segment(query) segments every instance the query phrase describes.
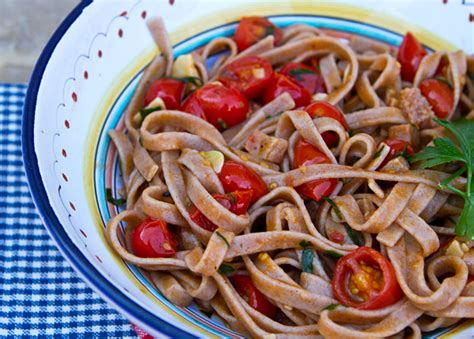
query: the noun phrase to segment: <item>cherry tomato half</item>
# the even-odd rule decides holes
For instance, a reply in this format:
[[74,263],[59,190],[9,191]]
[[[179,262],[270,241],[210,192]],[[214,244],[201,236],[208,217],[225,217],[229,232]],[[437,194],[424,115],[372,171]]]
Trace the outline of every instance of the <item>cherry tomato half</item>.
[[420,83],[419,87],[422,94],[428,101],[437,117],[443,119],[447,117],[451,111],[454,103],[454,95],[452,90],[445,82],[435,79],[425,79]]
[[184,102],[183,107],[184,111],[203,118],[220,130],[223,130],[238,124],[244,121],[249,110],[249,105],[247,100],[238,90],[226,87],[217,83],[210,83],[198,89]]
[[238,51],[242,51],[269,35],[274,35],[274,44],[277,45],[280,43],[283,34],[281,30],[264,17],[253,16],[251,17],[243,17],[240,22],[236,30],[234,35],[234,39],[238,47]]
[[[249,207],[252,196],[252,191],[247,190],[245,191],[237,191],[229,193],[223,195],[219,194],[214,194],[212,195],[215,200],[231,212],[237,215],[240,215],[245,213]],[[201,227],[211,232],[215,231],[218,227],[193,205],[190,211],[190,216],[193,221]]]
[[162,78],[153,82],[149,88],[145,96],[144,101],[144,107],[148,106],[154,99],[158,97],[162,99],[167,109],[172,109],[172,110],[181,108],[181,101],[185,91],[186,83],[183,81],[178,80],[169,78]]
[[326,91],[324,80],[317,68],[301,63],[291,62],[286,64],[281,68],[280,73],[285,75],[291,79],[292,81],[306,89],[310,94],[321,93],[325,93]]
[[[305,108],[305,110],[312,118],[319,117],[326,117],[331,118],[337,120],[348,132],[349,127],[346,121],[344,114],[336,107],[327,102],[323,101],[316,101]],[[330,147],[336,147],[338,143],[339,139],[337,133],[330,131],[322,133],[322,137],[327,145]]]
[[265,104],[273,100],[285,92],[289,93],[295,102],[295,106],[299,107],[308,105],[311,101],[311,94],[304,88],[298,85],[292,81],[286,76],[282,74],[275,73],[271,82],[267,87],[263,95],[263,103]]
[[360,247],[349,254],[343,257],[337,262],[332,281],[332,288],[335,296],[342,304],[363,310],[373,310],[382,308],[390,305],[398,301],[403,295],[396,278],[395,272],[390,262],[381,254],[377,251],[369,247]]
[[[314,146],[302,139],[300,139],[297,143],[294,150],[293,168],[297,168],[301,166],[307,166],[317,164],[327,164],[331,163],[328,157]],[[337,179],[319,179],[308,182],[296,187],[297,192],[304,197],[312,199],[316,201],[321,201],[322,197],[327,196],[333,192],[337,184]]]
[[173,235],[169,230],[166,222],[149,218],[147,218],[136,228],[133,231],[131,235],[131,245],[133,253],[139,257],[148,258],[170,257],[176,253],[177,243]]
[[250,100],[260,96],[260,95],[271,80],[273,72],[271,64],[264,59],[257,56],[249,56],[247,57],[239,58],[225,67],[219,79],[225,86],[239,90],[246,98]]
[[224,164],[218,176],[223,186],[225,192],[248,190],[252,191],[251,205],[252,204],[269,192],[266,184],[256,172],[242,164],[228,159]]
[[386,139],[383,143],[387,145],[390,149],[390,150],[386,157],[379,167],[380,168],[384,167],[389,161],[401,155],[404,156],[413,155],[414,151],[412,147],[407,141],[398,139]]
[[404,37],[398,51],[397,58],[401,65],[401,76],[403,80],[413,82],[413,80],[423,57],[427,54],[427,52],[412,34],[409,31]]
[[241,274],[236,274],[229,277],[232,284],[239,294],[255,309],[261,313],[272,319],[275,317],[277,309],[276,306],[271,303],[264,294],[261,293],[255,286],[249,276]]

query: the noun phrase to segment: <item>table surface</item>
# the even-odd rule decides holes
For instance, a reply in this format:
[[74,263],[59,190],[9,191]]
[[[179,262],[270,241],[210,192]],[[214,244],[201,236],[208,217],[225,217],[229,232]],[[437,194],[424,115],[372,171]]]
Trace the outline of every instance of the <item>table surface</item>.
[[34,65],[39,55],[49,38],[62,20],[81,0],[0,0],[0,83],[27,83]]
[[46,231],[36,211],[30,195],[23,167],[21,152],[21,115],[26,86],[0,84],[0,336],[28,337],[35,336],[128,337],[137,337],[131,325],[125,318],[110,307],[87,286],[71,268],[58,251]]

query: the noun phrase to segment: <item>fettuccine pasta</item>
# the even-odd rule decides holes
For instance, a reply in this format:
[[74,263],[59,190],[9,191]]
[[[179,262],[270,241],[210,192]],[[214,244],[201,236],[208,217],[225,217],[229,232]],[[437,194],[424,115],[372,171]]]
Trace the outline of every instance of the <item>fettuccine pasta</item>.
[[[427,169],[406,159],[432,144],[435,138],[450,136],[447,130],[433,121],[435,117],[448,120],[474,119],[474,58],[461,52],[428,52],[408,33],[399,49],[355,35],[346,42],[302,23],[280,29],[265,18],[243,18],[233,38],[216,38],[195,52],[175,58],[162,19],[150,19],[149,29],[161,52],[146,69],[124,115],[126,130],[111,130],[109,134],[118,152],[124,185],[121,193],[127,205],[108,222],[106,230],[107,241],[121,258],[149,272],[156,288],[174,304],[185,307],[194,302],[200,309],[219,318],[232,329],[248,337],[283,337],[370,338],[394,336],[420,338],[422,333],[474,318],[474,242],[454,232],[463,209],[463,200],[439,184],[458,169],[456,162]],[[464,190],[469,181],[461,174],[449,183],[454,190]]]

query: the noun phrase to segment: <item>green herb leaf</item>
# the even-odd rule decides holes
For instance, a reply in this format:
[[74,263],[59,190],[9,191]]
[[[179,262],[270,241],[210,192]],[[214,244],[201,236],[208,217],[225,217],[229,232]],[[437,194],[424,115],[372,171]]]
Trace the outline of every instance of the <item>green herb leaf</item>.
[[237,203],[236,199],[232,193],[227,193],[226,196],[228,197],[232,204],[236,204]]
[[268,115],[264,118],[267,120],[271,120],[269,119],[275,118],[283,114],[286,111],[281,111],[274,115]]
[[[471,222],[474,220],[474,189],[473,178],[474,144],[474,121],[463,119],[453,122],[437,119],[435,119],[436,122],[450,131],[458,141],[459,147],[450,138],[438,138],[433,141],[434,146],[427,147],[421,152],[409,158],[410,162],[422,161],[421,168],[428,168],[443,164],[454,162],[459,162],[463,164],[457,171],[453,173],[439,184],[439,189],[447,189],[460,196],[464,199],[464,207],[455,228],[456,235],[466,237],[470,240],[474,240],[474,223]],[[450,182],[466,172],[466,188],[464,192],[450,185]]]
[[218,231],[216,231],[216,235],[218,236],[225,242],[228,247],[230,247],[230,244],[226,238]]
[[222,129],[227,129],[228,127],[227,123],[222,119],[220,118],[216,120],[218,121],[217,122]]
[[335,309],[339,306],[341,305],[338,304],[330,304],[328,305],[322,309],[323,311],[326,310],[331,311]]
[[110,203],[116,206],[120,206],[126,203],[126,200],[122,198],[116,199],[117,198],[113,198],[112,191],[110,188],[106,188],[106,200]]
[[218,270],[220,274],[227,275],[234,272],[235,270],[233,266],[226,264],[221,264]]
[[301,81],[302,79],[302,75],[305,74],[315,74],[315,72],[311,70],[302,68],[294,68],[296,69],[291,69],[289,72],[289,74],[296,77],[296,79]]
[[307,241],[303,240],[298,244],[303,248],[306,248],[311,246],[311,243]]
[[373,159],[375,160],[380,157],[381,154],[384,148],[385,147],[380,147],[378,151],[373,155]]
[[349,137],[351,137],[355,135],[356,133],[353,129],[349,129],[348,133]]
[[142,120],[140,121],[144,122],[143,121],[147,116],[153,112],[158,111],[162,109],[162,107],[158,106],[157,107],[147,108],[143,108],[139,110],[140,115]]
[[202,313],[209,318],[211,318],[211,316],[212,316],[214,312],[212,311],[207,311],[201,310]]
[[193,76],[189,76],[187,77],[170,77],[173,79],[184,82],[189,83],[191,83],[198,87],[201,87],[203,84],[202,78]]
[[343,217],[341,212],[339,208],[335,202],[331,199],[328,197],[323,197],[324,200],[330,204],[333,208],[337,216],[340,220],[343,220]]
[[332,250],[326,250],[322,253],[334,259],[339,259],[343,257],[343,255],[336,252]]
[[275,27],[272,25],[270,25],[265,27],[265,33],[264,37],[265,37],[269,35],[273,35],[275,30]]
[[362,246],[362,241],[361,236],[359,232],[351,228],[349,225],[345,224],[345,228],[350,238],[354,244],[358,246]]
[[301,260],[302,262],[303,272],[312,273],[313,271],[313,264],[314,254],[312,249],[308,247],[307,247],[303,250]]

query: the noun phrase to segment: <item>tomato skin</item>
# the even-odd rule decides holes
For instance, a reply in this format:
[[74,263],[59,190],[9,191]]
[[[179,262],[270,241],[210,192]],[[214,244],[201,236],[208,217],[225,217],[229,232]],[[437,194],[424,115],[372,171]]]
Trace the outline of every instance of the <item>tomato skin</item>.
[[182,110],[198,117],[202,119],[207,121],[204,110],[201,105],[197,97],[196,91],[189,95],[183,103]]
[[454,102],[454,96],[453,92],[449,86],[445,83],[441,81],[434,79],[425,79],[420,83],[419,87],[422,94],[427,100],[431,106],[436,116],[442,119],[447,118],[452,109]]
[[408,155],[413,155],[414,151],[412,147],[407,141],[398,139],[386,139],[383,143],[387,145],[390,149],[390,150],[386,157],[379,167],[380,168],[384,167],[388,162],[404,152]]
[[[311,104],[304,109],[310,116],[313,120],[316,117],[326,117],[334,119],[338,121],[345,129],[346,131],[350,130],[344,115],[337,107],[336,107],[327,102],[323,101],[316,101]],[[328,131],[321,134],[322,137],[328,147],[336,147],[338,143],[339,137],[336,132]]]
[[[225,86],[239,90],[248,100],[254,99],[262,94],[263,91],[270,82],[273,74],[273,70],[271,64],[263,58],[256,56],[250,56],[246,57],[240,58],[225,66],[219,79]],[[256,74],[256,72],[263,72],[263,74]]]
[[291,62],[286,64],[280,69],[280,73],[288,77],[295,83],[306,89],[310,94],[321,93],[325,93],[326,91],[324,80],[317,69],[317,68],[301,63]]
[[271,303],[264,294],[261,293],[255,286],[249,276],[241,274],[236,274],[229,277],[229,278],[237,292],[248,299],[248,303],[256,310],[270,318],[274,318],[277,310],[276,306]]
[[247,114],[249,110],[249,105],[247,100],[238,90],[225,87],[217,83],[210,83],[198,89],[187,99],[183,105],[183,110],[194,115],[201,117],[205,117],[207,121],[220,130],[236,125],[245,120]]
[[[241,215],[245,213],[250,205],[251,200],[252,196],[252,191],[248,190],[242,191],[237,191],[225,194],[214,194],[212,195],[215,200],[231,212],[237,215]],[[192,220],[201,227],[213,233],[218,227],[193,205],[191,208],[189,213]]]
[[259,199],[263,196],[268,193],[268,188],[266,184],[260,176],[256,172],[242,164],[228,159],[224,164],[218,176],[223,186],[225,192],[248,190],[252,190],[252,195],[251,204],[255,203]]
[[[358,248],[349,254],[339,259],[336,266],[331,283],[334,295],[343,305],[349,306],[363,310],[373,310],[382,308],[390,305],[398,301],[404,295],[396,278],[395,271],[391,263],[381,254],[372,248],[363,246]],[[347,282],[351,275],[360,273],[361,267],[361,261],[372,266],[377,265],[381,272],[383,277],[383,285],[380,291],[373,289],[369,290],[369,297],[367,301],[357,302],[350,297]]]
[[[327,156],[311,144],[302,139],[300,139],[295,146],[294,153],[293,168],[297,168],[301,166],[307,166],[317,164],[330,164],[331,162]],[[303,184],[295,188],[299,194],[304,197],[312,199],[318,202],[325,196],[330,195],[334,190],[337,184],[337,179],[318,179]]]
[[155,220],[151,218],[147,218],[137,227],[133,231],[131,235],[131,245],[133,253],[137,256],[145,258],[154,258],[169,257],[175,254],[177,249],[177,243],[173,234],[169,231],[167,223],[161,220]]
[[175,110],[179,110],[181,107],[181,101],[183,97],[186,85],[184,81],[168,78],[160,78],[162,79],[155,80],[150,86],[145,96],[144,101],[144,107],[148,106],[155,98],[160,97],[163,101],[167,109]]
[[402,79],[406,81],[413,82],[414,77],[421,62],[423,58],[427,53],[427,52],[417,40],[410,32],[407,32],[403,39],[398,51],[397,58],[401,65],[401,75]]
[[300,107],[308,105],[311,101],[311,94],[304,88],[296,84],[283,74],[275,73],[271,82],[266,88],[262,98],[264,104],[265,104],[273,100],[285,92],[289,93],[295,102],[295,107]]
[[283,34],[282,30],[277,27],[266,18],[264,17],[252,16],[250,17],[243,17],[240,22],[236,30],[234,35],[234,39],[238,47],[239,52],[244,50],[256,43],[264,38],[269,35],[274,35],[274,42],[275,46],[279,45]]

